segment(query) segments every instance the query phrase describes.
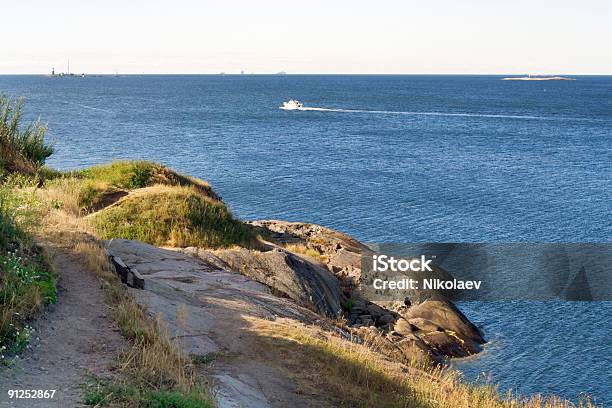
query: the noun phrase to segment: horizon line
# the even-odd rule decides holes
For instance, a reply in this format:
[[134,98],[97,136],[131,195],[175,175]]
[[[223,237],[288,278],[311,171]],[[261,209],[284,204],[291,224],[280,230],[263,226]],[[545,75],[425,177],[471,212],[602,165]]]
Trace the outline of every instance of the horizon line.
[[[552,73],[530,73],[526,72],[522,73],[366,73],[327,73],[323,72],[317,73],[303,73],[299,72],[291,73],[281,71],[276,73],[270,72],[267,73],[247,72],[242,73],[238,72],[193,73],[177,72],[123,73],[103,72],[80,72],[78,73],[74,72],[70,74],[78,77],[82,75],[88,76],[141,76],[152,75],[211,76],[251,76],[255,75],[264,76],[296,76],[301,75],[324,76],[322,75],[331,76],[335,75],[340,76],[516,76],[521,75],[544,76],[612,76],[612,73],[560,73],[556,72]],[[53,76],[49,73],[0,73],[0,76]],[[61,76],[57,73],[56,76]]]

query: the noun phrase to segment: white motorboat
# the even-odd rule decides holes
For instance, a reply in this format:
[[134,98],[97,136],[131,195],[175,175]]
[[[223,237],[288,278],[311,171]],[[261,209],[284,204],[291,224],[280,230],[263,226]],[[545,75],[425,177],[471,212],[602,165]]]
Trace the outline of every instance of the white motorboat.
[[280,108],[280,109],[289,110],[298,110],[302,108],[303,104],[297,100],[292,99],[286,102],[283,102],[283,104]]

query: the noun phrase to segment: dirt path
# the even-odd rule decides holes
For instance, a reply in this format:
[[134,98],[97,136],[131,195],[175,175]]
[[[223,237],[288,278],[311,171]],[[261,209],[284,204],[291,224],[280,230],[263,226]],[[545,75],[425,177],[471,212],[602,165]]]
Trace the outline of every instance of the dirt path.
[[[47,248],[52,257],[54,266],[60,277],[58,285],[58,303],[50,307],[34,324],[35,331],[32,336],[31,349],[23,353],[20,359],[8,368],[0,368],[0,407],[81,407],[82,393],[81,385],[89,372],[105,375],[110,373],[110,367],[118,351],[126,345],[114,323],[108,315],[108,309],[104,302],[104,295],[98,280],[80,261],[78,257],[65,248]],[[12,389],[29,389],[56,390],[54,398],[50,400],[38,399],[9,400],[7,391]]]

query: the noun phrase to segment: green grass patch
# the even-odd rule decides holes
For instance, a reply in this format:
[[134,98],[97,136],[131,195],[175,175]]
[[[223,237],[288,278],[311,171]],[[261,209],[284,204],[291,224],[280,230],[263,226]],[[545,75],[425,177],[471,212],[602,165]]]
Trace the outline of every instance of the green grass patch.
[[199,193],[214,200],[220,200],[209,184],[201,180],[180,174],[162,165],[146,161],[116,161],[112,163],[90,167],[86,169],[67,172],[59,172],[45,167],[40,170],[41,176],[46,181],[45,186],[55,194],[60,203],[67,203],[67,211],[78,214],[85,214],[97,211],[115,202],[129,191],[159,185],[192,187]]
[[147,161],[118,161],[104,165],[94,166],[74,173],[78,176],[89,179],[108,183],[117,187],[128,189],[133,189],[146,187],[153,184],[153,176],[163,167]]
[[119,382],[103,381],[98,380],[87,386],[83,401],[86,405],[99,407],[110,406],[136,407],[149,408],[214,408],[215,404],[205,390],[180,391],[176,390],[156,390],[138,387],[132,384],[128,384]]
[[205,195],[214,199],[219,199],[209,185],[204,181],[180,174],[160,164],[147,161],[115,161],[108,164],[95,166],[76,172],[72,172],[75,176],[85,178],[106,184],[114,187],[128,190],[147,187],[157,184],[176,186],[192,186]]
[[250,227],[235,219],[223,203],[204,196],[193,187],[161,187],[152,189],[149,193],[128,197],[115,205],[96,214],[93,222],[102,239],[120,238],[140,240],[154,245],[183,247],[192,246],[214,248],[236,245],[249,247],[256,241]]

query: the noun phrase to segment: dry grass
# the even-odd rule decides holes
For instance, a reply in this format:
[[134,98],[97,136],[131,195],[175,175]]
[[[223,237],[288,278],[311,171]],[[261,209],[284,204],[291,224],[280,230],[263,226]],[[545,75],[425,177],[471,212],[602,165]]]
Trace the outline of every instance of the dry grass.
[[82,187],[82,180],[71,178],[60,178],[49,183],[48,182],[47,188],[38,190],[38,193],[41,198],[51,206],[55,207],[55,209],[63,209],[66,213],[77,216],[81,213],[80,202],[79,204],[80,191]]
[[[462,381],[460,374],[455,370],[437,368],[425,369],[410,367],[388,360],[363,345],[348,342],[327,332],[295,323],[252,320],[252,328],[284,364],[289,367],[289,375],[300,384],[304,392],[321,394],[321,390],[334,399],[333,403],[345,407],[383,407],[396,408],[403,407],[480,408],[571,408],[573,404],[556,397],[535,396],[530,398],[515,397],[510,394],[501,395],[495,386],[468,384]],[[580,401],[578,406],[587,408],[594,407],[588,400]]]
[[220,199],[207,182],[178,173],[162,165],[156,163],[145,161],[115,161],[108,164],[95,166],[73,173],[74,176],[96,181],[113,187],[130,190],[152,186],[158,184],[173,186],[187,186],[195,188],[201,194],[215,200]]
[[291,252],[302,255],[304,255],[322,264],[326,264],[327,258],[315,249],[308,246],[304,244],[288,244],[283,247]]

